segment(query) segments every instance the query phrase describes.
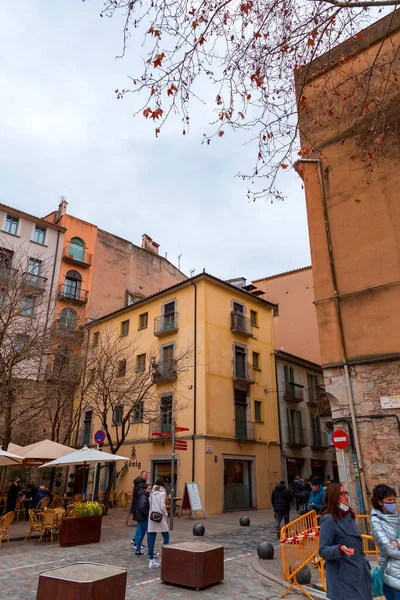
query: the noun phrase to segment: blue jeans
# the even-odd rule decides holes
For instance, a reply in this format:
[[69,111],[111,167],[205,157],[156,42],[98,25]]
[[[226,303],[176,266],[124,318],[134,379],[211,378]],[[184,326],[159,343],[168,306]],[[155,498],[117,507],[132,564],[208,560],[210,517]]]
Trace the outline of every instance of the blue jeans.
[[384,583],[383,586],[383,592],[386,599],[387,600],[400,600],[400,590],[390,587]]
[[140,551],[141,546],[146,533],[147,533],[148,522],[147,520],[145,521],[138,521],[137,523],[135,535],[135,541],[137,549],[138,550]]
[[[157,533],[153,532],[149,532],[147,533],[148,545],[148,551],[150,559],[151,560],[153,560],[154,556],[154,550],[156,538]],[[170,539],[169,534],[169,532],[162,532],[164,546],[168,544]]]

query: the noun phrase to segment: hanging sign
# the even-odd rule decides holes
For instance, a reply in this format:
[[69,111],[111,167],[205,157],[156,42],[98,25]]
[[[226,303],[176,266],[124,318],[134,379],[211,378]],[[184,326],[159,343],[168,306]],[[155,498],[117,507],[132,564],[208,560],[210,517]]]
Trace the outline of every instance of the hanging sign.
[[185,485],[184,492],[180,508],[179,517],[182,510],[186,509],[190,509],[191,516],[194,520],[196,512],[202,512],[203,518],[205,518],[204,510],[202,504],[201,498],[197,482],[186,482]]

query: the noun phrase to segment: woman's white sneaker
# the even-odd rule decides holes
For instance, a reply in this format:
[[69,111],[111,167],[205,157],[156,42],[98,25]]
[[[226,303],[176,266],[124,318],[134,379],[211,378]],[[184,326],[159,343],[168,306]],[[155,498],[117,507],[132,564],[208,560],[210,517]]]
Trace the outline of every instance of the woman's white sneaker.
[[160,563],[153,559],[154,560],[150,560],[149,564],[149,568],[152,569],[158,568],[162,565]]

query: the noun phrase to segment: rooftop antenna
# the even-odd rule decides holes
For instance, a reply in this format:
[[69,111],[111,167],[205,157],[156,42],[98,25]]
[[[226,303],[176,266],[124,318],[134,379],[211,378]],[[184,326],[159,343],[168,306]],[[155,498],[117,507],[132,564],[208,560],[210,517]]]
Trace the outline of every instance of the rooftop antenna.
[[196,270],[195,268],[194,269],[190,269],[189,271],[190,275],[191,278],[193,276]]
[[182,253],[178,256],[178,269],[180,270],[181,259]]

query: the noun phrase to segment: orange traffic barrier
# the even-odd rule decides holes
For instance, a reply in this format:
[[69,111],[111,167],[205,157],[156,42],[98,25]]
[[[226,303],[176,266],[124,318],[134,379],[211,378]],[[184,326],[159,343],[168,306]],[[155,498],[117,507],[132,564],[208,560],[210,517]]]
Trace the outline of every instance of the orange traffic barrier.
[[312,596],[307,592],[297,580],[297,573],[318,555],[319,543],[319,530],[316,512],[313,510],[296,519],[281,529],[281,551],[283,576],[285,580],[291,583],[287,590],[282,594],[283,598],[295,585],[301,590],[309,600],[312,600]]

